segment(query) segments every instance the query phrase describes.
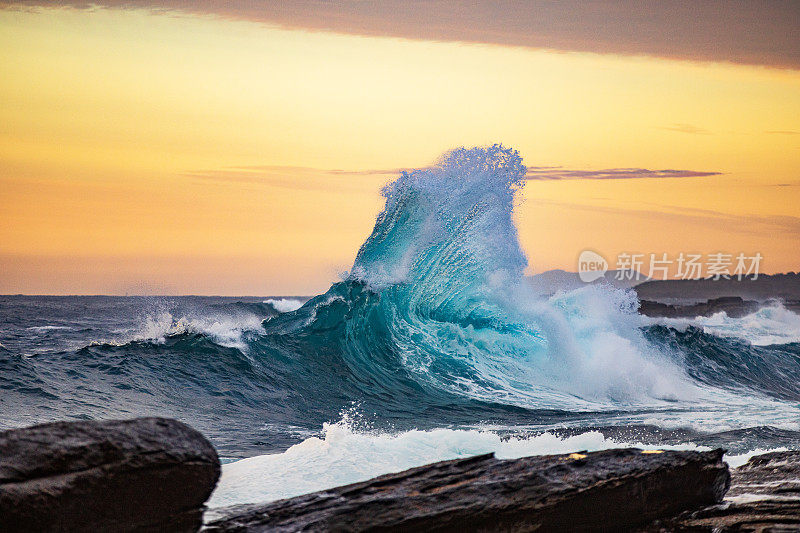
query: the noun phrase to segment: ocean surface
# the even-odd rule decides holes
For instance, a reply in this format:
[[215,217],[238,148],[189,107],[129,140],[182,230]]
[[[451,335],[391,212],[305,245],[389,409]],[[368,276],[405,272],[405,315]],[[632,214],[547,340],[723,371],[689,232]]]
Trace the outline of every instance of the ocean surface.
[[776,304],[742,318],[655,319],[639,316],[635,292],[592,284],[545,298],[535,293],[524,274],[529,260],[519,245],[513,211],[526,169],[515,151],[498,146],[449,152],[434,166],[402,174],[382,191],[387,203],[357,255],[350,273],[316,297],[218,297],[0,296],[0,429],[48,421],[117,418],[151,415],[175,417],[202,431],[214,443],[226,465],[210,507],[288,497],[434,461],[487,452],[503,457],[627,446],[691,448],[725,447],[733,465],[762,450],[800,448],[800,317]]

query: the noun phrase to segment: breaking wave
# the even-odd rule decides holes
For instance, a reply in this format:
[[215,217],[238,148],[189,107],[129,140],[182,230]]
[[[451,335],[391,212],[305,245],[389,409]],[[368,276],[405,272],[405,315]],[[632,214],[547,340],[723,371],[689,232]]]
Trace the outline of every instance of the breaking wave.
[[800,315],[788,310],[779,301],[765,306],[755,312],[740,318],[729,317],[724,311],[715,314],[709,317],[701,316],[690,319],[682,318],[653,318],[646,321],[651,324],[661,324],[680,331],[684,331],[691,327],[699,327],[706,333],[721,337],[743,340],[753,345],[762,346],[792,343],[800,343]]
[[[701,440],[691,427],[713,427],[717,445],[740,442],[745,449],[777,445],[797,438],[800,392],[800,352],[795,315],[779,308],[766,309],[736,322],[721,315],[691,323],[643,322],[634,292],[595,284],[546,298],[534,292],[524,275],[528,261],[519,244],[513,213],[526,170],[517,151],[499,145],[451,151],[430,167],[405,172],[383,189],[385,205],[344,279],[305,303],[292,299],[220,302],[200,310],[152,309],[135,325],[85,343],[86,335],[95,335],[95,323],[64,330],[45,330],[23,351],[0,348],[3,419],[23,423],[56,418],[108,418],[147,414],[178,417],[207,433],[224,457],[235,458],[270,451],[282,452],[243,464],[266,465],[262,479],[275,478],[268,468],[303,468],[285,488],[265,480],[260,497],[276,497],[434,460],[487,451],[508,454],[599,448],[621,442],[650,442],[656,435],[612,438],[591,429],[637,425],[669,428],[673,445]],[[372,424],[369,431],[331,423],[354,401]],[[81,346],[37,349],[56,333]],[[534,435],[500,435],[511,428],[530,428]],[[556,428],[577,430],[575,435],[553,435]],[[324,436],[313,436],[326,423]]]

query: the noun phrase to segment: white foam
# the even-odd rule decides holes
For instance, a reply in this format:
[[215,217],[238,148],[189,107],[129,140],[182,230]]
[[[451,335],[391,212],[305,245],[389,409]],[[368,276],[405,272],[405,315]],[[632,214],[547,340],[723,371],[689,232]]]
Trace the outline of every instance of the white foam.
[[733,396],[727,398],[727,405],[698,405],[690,412],[666,412],[629,416],[628,420],[647,425],[651,425],[666,429],[676,429],[685,428],[705,432],[722,432],[762,425],[768,425],[779,430],[800,431],[799,413],[797,407],[791,404],[772,399],[752,395],[747,403],[747,397],[743,395],[737,398]]
[[241,349],[246,348],[243,338],[245,332],[262,330],[262,319],[254,315],[245,314],[237,315],[203,316],[182,316],[177,318],[167,310],[145,316],[140,326],[118,343],[123,343],[133,341],[148,341],[158,343],[165,343],[168,336],[190,333],[197,333],[209,336],[219,345]]
[[763,454],[773,452],[787,451],[789,449],[784,447],[780,447],[778,448],[758,448],[742,454],[734,455],[726,455],[725,460],[731,468],[737,468],[748,462],[752,457]]
[[415,430],[394,434],[353,431],[344,421],[336,424],[325,424],[322,438],[311,437],[281,453],[257,456],[223,465],[221,478],[208,503],[209,507],[219,507],[237,504],[271,501],[369,479],[376,476],[438,461],[495,452],[496,458],[507,459],[535,455],[568,453],[584,450],[592,451],[611,448],[632,446],[644,449],[708,449],[690,443],[673,446],[659,446],[620,442],[607,438],[596,430],[565,438],[546,433],[526,438],[502,438],[498,433],[482,430],[435,429],[428,431]]
[[270,305],[277,311],[281,313],[290,312],[300,308],[304,303],[302,300],[287,298],[280,298],[276,299],[268,299],[263,302]]
[[[222,465],[222,476],[208,503],[209,508],[217,508],[231,505],[272,501],[366,480],[381,475],[439,461],[490,453],[501,459],[633,447],[645,450],[708,450],[712,448],[691,443],[672,445],[654,445],[608,438],[595,430],[564,438],[548,433],[522,438],[503,438],[496,432],[479,429],[470,430],[436,429],[427,431],[413,430],[394,434],[354,431],[346,421],[324,425],[322,437],[310,437],[281,453],[256,456]],[[725,456],[724,460],[733,468],[743,465],[753,456],[788,449],[782,448],[759,448],[740,454]]]
[[700,316],[693,318],[642,318],[646,324],[662,324],[682,331],[691,326],[702,328],[705,333],[711,334],[722,337],[737,338],[760,346],[800,342],[800,315],[788,310],[779,303],[774,303],[751,314],[738,318],[731,318],[723,311],[708,317]]
[[675,362],[646,341],[638,327],[638,317],[635,311],[636,297],[634,292],[600,284],[585,286],[575,290],[559,293],[533,308],[532,314],[536,321],[544,325],[543,332],[549,343],[550,372],[558,379],[560,388],[585,399],[608,399],[615,408],[625,405],[671,402],[676,400],[695,401],[700,397],[700,390],[687,379],[685,373]]

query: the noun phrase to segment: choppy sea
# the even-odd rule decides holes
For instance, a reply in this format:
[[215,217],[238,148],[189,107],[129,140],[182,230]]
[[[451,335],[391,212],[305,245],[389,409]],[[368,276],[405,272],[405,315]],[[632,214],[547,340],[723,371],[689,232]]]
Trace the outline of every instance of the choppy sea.
[[775,303],[741,319],[718,315],[693,319],[654,319],[638,315],[636,292],[594,284],[544,298],[531,289],[524,274],[529,259],[519,245],[513,212],[526,169],[515,150],[497,146],[449,152],[434,166],[403,173],[382,191],[387,202],[347,276],[316,297],[220,297],[0,296],[0,429],[56,420],[104,419],[154,415],[178,418],[203,432],[217,448],[225,464],[222,478],[209,506],[273,500],[355,481],[433,461],[488,452],[507,457],[624,446],[692,448],[725,447],[733,465],[767,449],[800,449],[800,317]]

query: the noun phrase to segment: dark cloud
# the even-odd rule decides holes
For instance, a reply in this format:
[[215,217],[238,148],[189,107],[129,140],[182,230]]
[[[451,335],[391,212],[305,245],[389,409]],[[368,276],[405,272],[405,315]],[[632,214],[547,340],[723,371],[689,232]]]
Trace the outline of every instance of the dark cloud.
[[600,180],[653,178],[657,179],[668,178],[683,178],[704,177],[720,175],[720,172],[713,172],[669,169],[661,170],[653,170],[641,168],[624,168],[593,170],[573,170],[556,167],[529,167],[526,176],[527,180],[560,180],[593,179]]
[[289,28],[338,32],[361,35],[520,46],[555,50],[651,56],[702,61],[719,61],[795,69],[800,68],[800,39],[796,36],[800,23],[800,3],[795,0],[729,0],[725,1],[643,0],[594,1],[588,0],[555,1],[551,0],[429,0],[425,1],[365,0],[322,1],[316,0],[195,0],[98,0],[90,2],[78,0],[55,2],[40,0],[0,1],[1,6],[41,6],[66,5],[83,8],[94,6],[178,11],[272,24]]

